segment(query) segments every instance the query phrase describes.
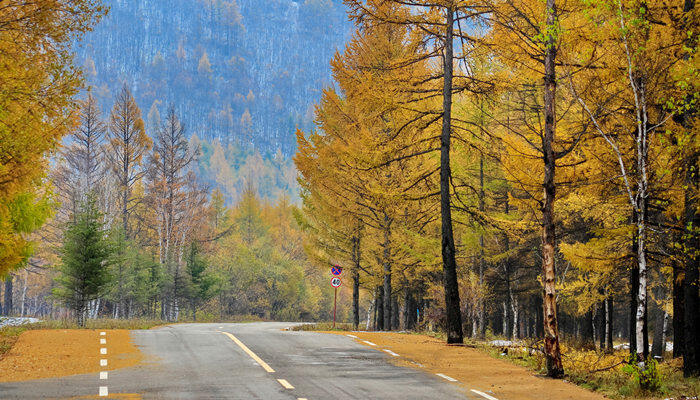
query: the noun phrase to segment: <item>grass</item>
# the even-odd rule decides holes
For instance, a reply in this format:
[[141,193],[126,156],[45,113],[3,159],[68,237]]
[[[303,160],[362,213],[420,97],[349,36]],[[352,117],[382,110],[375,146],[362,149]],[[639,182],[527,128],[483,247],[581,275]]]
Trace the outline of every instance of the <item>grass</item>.
[[321,322],[319,323],[313,323],[298,325],[291,328],[291,330],[296,331],[352,331],[353,329],[352,324],[348,323],[336,323],[335,328],[333,328],[333,324],[330,322]]
[[90,319],[86,321],[85,327],[79,327],[75,320],[65,320],[47,320],[35,323],[25,324],[18,326],[9,326],[0,328],[0,359],[9,351],[16,342],[21,334],[27,330],[46,329],[126,329],[130,330],[139,329],[148,329],[165,323],[161,320],[143,319],[130,319],[126,320],[118,319]]
[[[656,381],[658,388],[652,392],[641,390],[638,380],[638,374],[635,367],[626,362],[630,354],[625,350],[616,351],[610,354],[592,350],[588,351],[575,349],[563,342],[562,347],[562,359],[567,380],[580,386],[599,393],[613,399],[689,399],[696,398],[700,393],[700,378],[683,378],[681,359],[673,359],[659,363],[657,367],[658,377]],[[503,353],[502,348],[491,346],[481,341],[477,347],[495,358],[505,359],[517,365],[525,367],[539,374],[545,375],[546,371],[543,354],[535,349],[536,345],[525,347],[509,347],[507,353]]]

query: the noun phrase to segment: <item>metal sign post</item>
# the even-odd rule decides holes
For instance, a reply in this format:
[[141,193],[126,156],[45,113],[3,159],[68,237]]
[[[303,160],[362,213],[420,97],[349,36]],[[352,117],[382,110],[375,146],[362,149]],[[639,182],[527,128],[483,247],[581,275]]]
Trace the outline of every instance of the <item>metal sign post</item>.
[[[337,295],[338,287],[340,287],[342,283],[341,279],[337,276],[334,276],[331,280],[331,286],[334,287],[334,299],[333,322],[333,329],[335,329],[336,321],[336,313],[337,299]],[[334,267],[332,271],[333,275],[338,275],[342,272],[342,268],[339,267]],[[335,268],[337,268],[341,271],[339,271]]]

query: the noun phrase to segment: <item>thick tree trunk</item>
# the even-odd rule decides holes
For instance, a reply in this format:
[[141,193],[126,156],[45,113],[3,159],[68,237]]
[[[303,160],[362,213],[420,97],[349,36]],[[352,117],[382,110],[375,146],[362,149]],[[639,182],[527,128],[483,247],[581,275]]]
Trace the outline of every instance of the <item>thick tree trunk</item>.
[[607,312],[606,314],[607,301],[605,298],[601,303],[597,315],[597,328],[599,348],[602,352],[605,348],[606,341],[607,323]]
[[[476,332],[473,333],[480,338],[485,338],[486,323],[485,325],[485,305],[484,294],[480,293],[477,312],[477,322],[478,326]],[[483,233],[481,233],[479,237],[479,284],[480,290],[484,290],[484,275],[486,267],[485,264],[485,246]],[[484,169],[483,154],[480,159],[480,181],[479,204],[479,209],[483,214],[485,211],[485,202],[484,179]]]
[[383,288],[384,299],[383,304],[383,328],[386,330],[392,330],[392,285],[391,260],[390,223],[387,215],[385,213],[384,220],[385,225],[384,230],[383,257],[383,271],[384,273]]
[[463,343],[463,336],[461,312],[457,274],[456,270],[455,247],[453,233],[451,213],[450,184],[451,175],[450,158],[451,124],[452,91],[453,77],[453,37],[454,11],[452,7],[448,7],[446,11],[446,27],[445,44],[443,59],[444,80],[443,91],[443,112],[441,138],[440,177],[441,209],[441,248],[443,263],[447,339],[447,343]]
[[[629,321],[628,331],[630,351],[630,355],[634,355],[637,353],[636,328],[636,315],[638,296],[637,292],[639,286],[638,281],[638,266],[636,263],[631,267],[630,276],[630,298]],[[636,238],[633,244],[633,250],[636,255]]]
[[398,313],[399,308],[398,297],[397,295],[393,295],[391,300],[392,304],[392,308],[391,329],[395,330],[399,329],[399,311]]
[[[700,375],[700,299],[699,295],[700,283],[700,213],[698,213],[698,197],[700,192],[699,155],[696,149],[692,149],[685,166],[685,184],[684,227],[690,230],[685,232],[685,247],[688,254],[685,265],[685,280],[683,284],[684,318],[684,376]],[[695,28],[695,22],[692,15],[695,5],[695,0],[685,0],[683,10],[685,14],[684,23],[685,29],[692,32]],[[692,128],[696,122],[697,107],[693,107],[682,113],[683,127]],[[685,40],[686,47],[693,50],[685,52],[683,58],[688,60],[697,46],[697,37],[688,34]],[[692,95],[687,97],[690,104]],[[674,354],[676,345],[674,342]]]
[[613,320],[614,312],[613,301],[611,297],[606,298],[606,352],[613,352]]
[[587,350],[591,350],[595,349],[594,326],[594,318],[593,311],[589,310],[583,317],[581,322],[582,324],[582,341],[581,341],[583,348]]
[[672,287],[673,309],[672,330],[673,328],[673,357],[676,358],[682,356],[685,345],[684,340],[684,334],[685,324],[684,319],[685,315],[684,304],[684,278],[683,268],[679,262],[676,259],[672,260],[673,282]]
[[554,33],[556,29],[557,13],[555,0],[546,0],[546,25],[551,31],[547,40],[544,61],[544,132],[542,144],[544,167],[542,214],[542,260],[544,295],[543,300],[544,328],[544,350],[548,377],[562,377],[564,373],[560,351],[555,287],[556,283],[555,257],[556,241],[554,219],[554,204],[556,192],[555,179],[555,156],[553,147],[555,135],[555,124],[556,74],[555,70],[556,54],[556,45]]
[[684,339],[685,343],[684,352],[684,376],[691,376],[700,375],[700,300],[698,291],[700,286],[700,257],[698,253],[700,249],[700,236],[698,232],[700,225],[700,215],[697,211],[697,197],[700,192],[700,183],[698,177],[698,155],[693,155],[686,169],[685,211],[684,215],[687,239],[685,245],[687,254],[685,266],[684,295]]
[[417,321],[417,303],[413,294],[411,290],[407,286],[405,290],[404,301],[404,329],[409,330],[415,329]]
[[359,291],[360,281],[359,277],[360,265],[360,238],[358,234],[352,238],[352,246],[353,244],[352,253],[353,269],[352,273],[353,283],[352,303],[353,321],[353,329],[358,331],[359,323]]
[[384,306],[385,298],[383,286],[379,286],[378,289],[376,308],[376,321],[375,326],[378,331],[384,330]]
[[638,205],[637,230],[637,253],[638,275],[637,306],[635,320],[635,330],[636,348],[638,360],[642,361],[647,359],[649,354],[648,343],[647,314],[647,279],[648,273],[646,257],[646,190],[642,187],[643,183],[640,182],[639,190],[640,190]]
[[651,352],[651,356],[655,358],[662,358],[665,351],[666,333],[668,317],[668,313],[663,310],[659,310],[658,314],[654,322],[654,333]]

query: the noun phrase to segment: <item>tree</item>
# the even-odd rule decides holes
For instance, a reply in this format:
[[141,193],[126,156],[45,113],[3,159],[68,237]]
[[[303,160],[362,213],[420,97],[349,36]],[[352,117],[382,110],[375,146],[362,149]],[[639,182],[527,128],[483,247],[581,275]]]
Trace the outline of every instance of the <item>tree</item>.
[[61,264],[58,276],[55,281],[61,286],[54,291],[55,295],[62,300],[65,305],[73,310],[80,326],[84,326],[87,303],[104,293],[105,287],[109,282],[108,263],[112,250],[106,236],[101,214],[97,208],[95,196],[91,194],[83,201],[77,214],[67,228],[64,234],[64,240],[61,252]]
[[194,242],[190,244],[186,258],[186,269],[188,281],[187,294],[191,309],[193,320],[196,320],[196,314],[200,305],[217,295],[216,289],[217,285],[215,276],[210,273],[207,262],[200,253],[200,248],[198,244]]
[[107,170],[105,163],[104,144],[104,136],[107,128],[101,118],[101,114],[96,100],[90,92],[86,98],[80,102],[80,109],[78,117],[79,124],[72,133],[70,143],[61,150],[64,162],[59,163],[52,177],[52,182],[58,189],[62,204],[62,210],[70,214],[75,214],[78,206],[88,192],[94,191],[99,198],[97,202],[104,207],[106,192],[104,186]]
[[[417,42],[424,46],[422,51],[403,61],[404,66],[434,58],[442,68],[438,71],[429,71],[423,76],[413,81],[414,84],[423,83],[415,91],[422,94],[413,102],[442,98],[442,104],[436,112],[435,105],[427,102],[428,107],[418,109],[417,115],[411,121],[425,127],[441,121],[440,135],[435,138],[440,144],[428,150],[415,150],[417,154],[423,154],[440,149],[440,174],[441,240],[441,248],[443,263],[443,277],[448,343],[461,343],[463,339],[462,322],[457,274],[456,251],[453,231],[450,147],[454,127],[452,113],[452,94],[468,90],[476,92],[486,90],[484,85],[466,74],[455,76],[454,71],[455,58],[459,58],[459,54],[455,54],[454,45],[455,40],[468,41],[472,38],[461,29],[461,22],[472,21],[481,13],[470,4],[449,0],[436,2],[421,0],[372,1],[346,0],[352,18],[359,23],[375,24],[393,24],[408,27]],[[391,6],[410,7],[410,12],[396,13]],[[466,50],[466,46],[462,46],[462,51]]]
[[152,146],[152,141],[145,132],[144,123],[141,116],[141,112],[126,83],[118,95],[110,115],[108,142],[106,153],[110,168],[118,183],[118,199],[122,228],[127,239],[131,238],[133,233],[130,228],[130,218],[132,211],[140,200],[133,197],[134,186],[139,182],[145,173],[143,166],[144,157]]
[[[110,115],[108,142],[106,153],[109,166],[118,186],[117,191],[117,201],[121,223],[121,229],[125,242],[134,238],[131,219],[135,208],[142,200],[134,195],[135,186],[140,182],[146,171],[143,167],[144,157],[152,145],[152,141],[146,134],[140,110],[126,83],[118,95]],[[118,292],[116,304],[117,309],[116,316],[124,313],[124,267],[120,264],[119,272],[117,278]]]
[[163,301],[163,312],[168,318],[177,319],[179,298],[184,295],[182,285],[184,276],[182,269],[182,256],[187,245],[196,234],[195,228],[206,201],[202,188],[197,187],[196,177],[191,168],[196,160],[196,149],[190,149],[185,134],[185,130],[178,118],[173,107],[171,107],[165,120],[156,133],[155,143],[149,161],[147,180],[147,200],[149,205],[155,212],[153,216],[155,234],[158,245],[158,260],[167,272],[170,281],[167,286],[169,290]]
[[[654,201],[662,196],[654,192],[666,189],[663,180],[668,163],[670,146],[660,146],[658,141],[664,128],[669,129],[671,119],[679,109],[674,108],[670,99],[683,97],[684,91],[678,96],[679,88],[670,73],[681,63],[684,42],[659,38],[675,38],[676,12],[662,4],[632,1],[614,1],[595,4],[585,11],[597,16],[603,14],[611,17],[603,30],[597,22],[589,22],[594,26],[587,49],[594,48],[598,55],[594,60],[586,50],[576,54],[576,62],[587,67],[582,74],[568,78],[570,90],[580,104],[608,151],[620,177],[617,181],[628,202],[632,214],[634,265],[631,276],[633,315],[634,334],[631,349],[643,370],[649,356],[647,320],[650,282],[653,271],[649,253],[653,247]],[[599,83],[602,78],[618,88],[611,93],[608,89],[601,91]],[[630,132],[630,135],[619,135],[620,130]],[[665,23],[657,24],[662,19]]]
[[42,205],[47,201],[39,188],[44,182],[42,178],[48,162],[46,156],[56,149],[60,141],[72,128],[72,114],[75,108],[72,98],[77,92],[82,82],[82,77],[73,62],[71,45],[94,26],[105,12],[105,8],[95,1],[63,1],[27,2],[12,0],[0,4],[0,119],[0,276],[8,271],[20,267],[31,251],[31,245],[26,235],[41,226],[47,216]]

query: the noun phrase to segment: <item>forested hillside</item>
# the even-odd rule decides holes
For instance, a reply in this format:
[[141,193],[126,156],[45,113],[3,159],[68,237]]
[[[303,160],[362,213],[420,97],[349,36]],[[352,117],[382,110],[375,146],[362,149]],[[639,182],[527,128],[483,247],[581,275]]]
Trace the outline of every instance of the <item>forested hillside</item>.
[[563,378],[618,397],[691,397],[700,391],[700,169],[698,11],[693,1],[627,0],[366,0],[110,1],[111,13],[96,0],[56,0],[34,3],[0,2],[0,145],[0,276],[4,279],[2,313],[77,320],[150,318],[168,321],[250,318],[328,321],[334,316],[329,265],[343,266],[338,318],[358,330],[425,330],[459,346],[468,338],[485,347],[500,343],[495,356],[510,357],[552,378]]
[[224,147],[235,142],[244,148],[252,147],[264,154],[275,154],[278,150],[288,158],[295,150],[294,127],[309,127],[312,119],[312,104],[320,97],[320,89],[331,82],[328,62],[337,48],[342,46],[351,31],[344,7],[339,0],[265,0],[264,5],[258,0],[181,0],[172,2],[137,0],[111,0],[104,3],[111,8],[109,13],[93,31],[87,34],[77,49],[77,64],[84,66],[87,81],[103,110],[111,107],[113,97],[125,82],[132,88],[137,102],[144,112],[147,125],[153,122],[156,107],[162,106],[160,112],[170,104],[174,105],[189,133],[206,140],[218,139]]

